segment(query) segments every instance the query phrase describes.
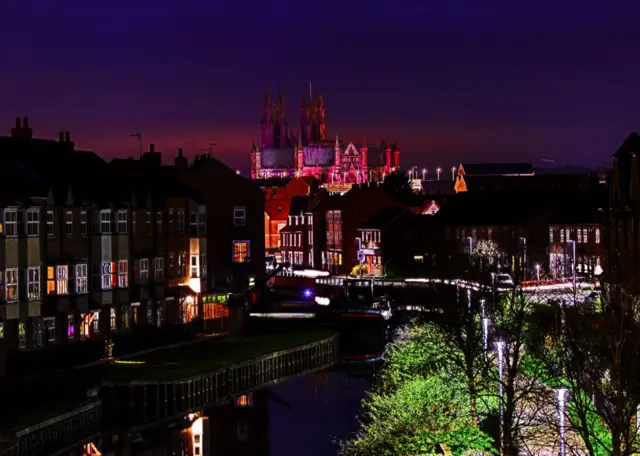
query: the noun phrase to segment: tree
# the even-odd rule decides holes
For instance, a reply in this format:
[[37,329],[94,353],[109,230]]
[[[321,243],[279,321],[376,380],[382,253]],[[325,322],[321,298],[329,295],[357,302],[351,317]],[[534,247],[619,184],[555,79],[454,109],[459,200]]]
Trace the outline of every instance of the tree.
[[415,200],[416,196],[411,183],[407,175],[401,171],[397,170],[385,176],[382,186],[388,193],[396,198],[400,201],[409,204]]
[[579,305],[567,311],[563,327],[553,347],[549,347],[544,358],[548,369],[555,371],[558,384],[566,387],[569,393],[567,408],[570,429],[579,435],[588,454],[592,456],[608,455],[619,456],[629,456],[640,451],[637,417],[640,400],[640,364],[636,361],[640,350],[640,327],[638,320],[640,309],[640,299],[623,296],[614,298],[604,295],[601,308]]

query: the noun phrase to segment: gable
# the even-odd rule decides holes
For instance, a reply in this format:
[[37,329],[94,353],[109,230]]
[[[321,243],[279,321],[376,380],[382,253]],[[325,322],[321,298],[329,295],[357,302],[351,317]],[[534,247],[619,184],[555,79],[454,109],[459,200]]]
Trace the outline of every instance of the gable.
[[356,156],[360,154],[359,153],[354,144],[351,141],[343,153],[343,155],[352,155]]

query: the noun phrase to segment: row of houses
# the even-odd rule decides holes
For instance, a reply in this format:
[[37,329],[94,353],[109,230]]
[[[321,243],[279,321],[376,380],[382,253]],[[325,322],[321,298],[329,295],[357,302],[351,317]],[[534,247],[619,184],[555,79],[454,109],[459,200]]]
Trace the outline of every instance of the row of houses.
[[137,328],[145,328],[150,346],[162,328],[174,327],[186,330],[207,320],[220,320],[215,328],[224,328],[228,310],[223,304],[229,293],[244,293],[261,280],[264,269],[264,241],[262,225],[264,198],[260,189],[209,155],[198,156],[191,165],[179,149],[172,166],[162,166],[162,154],[152,146],[138,159],[117,159],[107,162],[93,152],[77,150],[68,132],[60,133],[58,140],[35,139],[27,119],[17,119],[10,136],[0,139],[0,375],[28,370],[35,365],[39,366],[77,363],[100,353],[105,338],[131,333]]
[[[607,202],[606,187],[589,176],[574,180],[571,191],[557,192],[557,188],[565,188],[566,184],[539,186],[530,184],[506,191],[499,189],[461,192],[454,195],[425,196],[410,203],[401,201],[383,185],[372,184],[353,187],[343,195],[332,195],[319,191],[303,195],[288,191],[294,184],[286,183],[279,193],[290,196],[266,201],[265,208],[282,207],[278,218],[272,209],[269,220],[278,219],[278,244],[272,243],[272,252],[277,251],[280,258],[295,265],[325,270],[337,275],[362,274],[396,276],[473,273],[496,271],[510,272],[523,280],[534,280],[538,277],[556,279],[572,276],[574,258],[577,276],[597,277],[603,272],[604,243],[601,226]],[[533,176],[510,176],[509,179],[538,179]],[[545,182],[554,180],[544,175]],[[555,178],[561,183],[564,176]]]

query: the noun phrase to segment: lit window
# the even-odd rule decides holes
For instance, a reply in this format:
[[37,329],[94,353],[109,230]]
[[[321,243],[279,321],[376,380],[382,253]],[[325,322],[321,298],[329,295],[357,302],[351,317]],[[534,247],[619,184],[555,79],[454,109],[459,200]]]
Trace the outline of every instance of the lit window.
[[64,265],[56,266],[56,290],[57,294],[68,294],[68,266]]
[[74,339],[75,337],[75,319],[73,314],[67,316],[67,338],[70,339]]
[[162,257],[156,257],[154,260],[154,279],[156,282],[160,282],[164,280],[164,258]]
[[128,260],[120,260],[118,263],[118,287],[123,288],[128,288]]
[[19,348],[26,348],[27,345],[26,340],[26,326],[24,322],[19,322],[18,327],[18,340]]
[[17,210],[10,209],[12,210],[5,210],[5,232],[6,236],[18,236],[17,223]]
[[83,210],[80,215],[81,215],[80,220],[80,232],[83,236],[88,234],[87,213]]
[[19,283],[18,278],[18,269],[6,269],[6,281],[5,296],[7,302],[15,301],[19,301],[18,287]]
[[76,293],[84,293],[88,292],[88,269],[87,264],[78,264],[75,266],[76,288]]
[[51,266],[47,267],[47,294],[55,294],[56,292],[55,275],[55,267]]
[[28,269],[27,273],[28,295],[28,299],[36,299],[40,298],[40,267],[33,267]]
[[37,209],[31,209],[27,211],[27,236],[39,236],[40,218],[40,211]]
[[111,307],[110,310],[110,328],[111,330],[115,330],[117,326],[116,313],[116,309],[113,307]]
[[139,281],[142,283],[147,283],[149,280],[149,260],[146,258],[139,260]]
[[199,260],[199,256],[197,255],[191,255],[190,277],[192,278],[196,278],[200,275],[198,273],[199,271],[199,266],[198,264]]
[[241,241],[233,241],[232,246],[232,256],[233,262],[238,263],[243,263],[249,261],[249,251],[250,241],[246,240]]
[[111,289],[111,275],[112,271],[111,266],[111,262],[102,262],[101,265],[101,289],[106,290]]
[[248,394],[242,395],[237,397],[236,400],[236,404],[235,402],[236,407],[251,407],[253,400],[252,402],[253,397],[251,392]]
[[54,236],[55,234],[55,224],[54,211],[47,211],[46,216],[46,231],[48,236]]
[[246,207],[234,207],[233,211],[234,225],[235,226],[245,226],[246,224]]
[[131,308],[127,305],[126,304],[121,306],[121,320],[122,328],[125,329],[130,327],[130,312]]
[[596,228],[595,231],[595,243],[598,244],[601,242],[601,235],[600,228]]
[[112,230],[111,223],[111,211],[107,210],[104,210],[100,212],[100,233],[103,234],[111,234]]
[[145,214],[145,223],[146,231],[148,234],[152,234],[153,230],[152,225],[152,213],[149,211],[148,210]]
[[126,234],[128,230],[127,228],[128,222],[128,215],[126,210],[120,210],[117,214],[117,233],[124,234]]
[[583,228],[583,243],[588,243],[588,234],[589,230],[587,228]]

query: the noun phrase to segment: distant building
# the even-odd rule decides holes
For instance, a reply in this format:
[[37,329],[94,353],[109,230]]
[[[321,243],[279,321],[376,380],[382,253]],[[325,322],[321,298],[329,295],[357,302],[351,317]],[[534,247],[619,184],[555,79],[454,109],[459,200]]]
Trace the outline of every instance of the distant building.
[[536,175],[531,162],[526,163],[490,163],[468,164],[461,163],[458,169],[453,189],[457,192],[463,192],[468,191],[466,179],[477,177],[485,178],[488,177],[530,177]]
[[400,167],[400,151],[396,145],[386,141],[370,145],[366,140],[359,146],[352,142],[342,142],[337,134],[335,139],[328,139],[324,102],[322,95],[318,93],[314,96],[310,93],[303,95],[300,111],[300,130],[291,129],[288,121],[285,98],[281,93],[276,100],[267,95],[264,102],[261,129],[260,142],[253,144],[251,152],[251,175],[253,179],[262,179],[310,176],[327,185],[347,184],[349,185],[382,180],[383,176]]

